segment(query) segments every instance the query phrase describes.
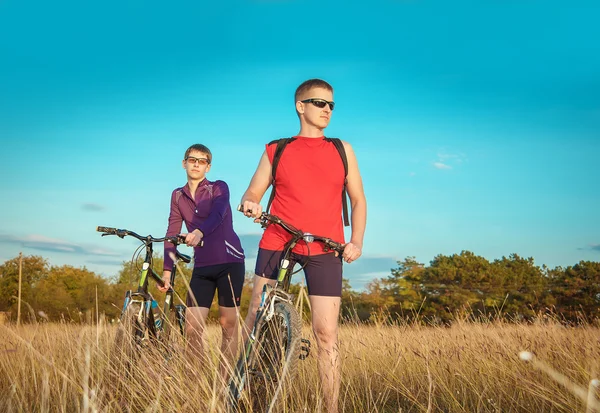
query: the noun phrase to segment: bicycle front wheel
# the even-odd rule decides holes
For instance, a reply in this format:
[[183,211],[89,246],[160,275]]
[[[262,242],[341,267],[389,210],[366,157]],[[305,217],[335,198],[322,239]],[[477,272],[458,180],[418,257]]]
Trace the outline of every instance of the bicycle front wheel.
[[167,360],[171,359],[174,355],[181,354],[185,347],[184,337],[185,335],[185,313],[186,307],[182,305],[176,305],[169,310],[164,318],[162,328],[161,339]]
[[[246,405],[254,411],[269,411],[286,397],[288,390],[286,384],[288,384],[295,374],[300,354],[301,338],[301,322],[300,317],[292,305],[287,302],[277,302],[274,307],[274,314],[269,320],[263,318],[258,321],[257,327],[256,340],[249,354],[243,355],[240,359],[230,386],[230,398],[234,407]],[[247,394],[248,400],[241,401],[243,393]]]
[[133,370],[140,356],[142,343],[144,336],[144,326],[138,319],[141,309],[141,303],[137,302],[131,302],[124,311],[120,319],[109,355],[109,367],[107,380],[113,390],[112,394],[118,394],[122,387],[126,387],[127,382],[133,377]]

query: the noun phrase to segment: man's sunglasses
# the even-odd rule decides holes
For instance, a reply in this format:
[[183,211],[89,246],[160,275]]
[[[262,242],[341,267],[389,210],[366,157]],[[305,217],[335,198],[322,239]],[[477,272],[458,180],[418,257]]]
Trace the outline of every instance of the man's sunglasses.
[[210,160],[206,158],[198,158],[190,156],[189,156],[185,158],[185,162],[186,161],[192,164],[196,164],[197,163],[201,165],[206,165],[210,164]]
[[300,101],[303,103],[311,103],[315,106],[319,108],[323,108],[326,106],[324,105],[329,105],[329,109],[333,111],[335,104],[333,101],[328,101],[323,99],[315,98],[310,98]]

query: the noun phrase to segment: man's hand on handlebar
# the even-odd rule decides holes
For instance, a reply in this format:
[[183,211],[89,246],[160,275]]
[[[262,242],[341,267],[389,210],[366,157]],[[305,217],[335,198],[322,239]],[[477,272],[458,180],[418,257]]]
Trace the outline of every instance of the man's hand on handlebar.
[[257,223],[263,211],[262,206],[258,203],[246,200],[237,208],[246,216],[256,219],[255,220]]
[[358,259],[362,254],[362,249],[357,245],[351,242],[350,242],[345,245],[344,252],[342,256],[344,260],[348,263],[350,263]]

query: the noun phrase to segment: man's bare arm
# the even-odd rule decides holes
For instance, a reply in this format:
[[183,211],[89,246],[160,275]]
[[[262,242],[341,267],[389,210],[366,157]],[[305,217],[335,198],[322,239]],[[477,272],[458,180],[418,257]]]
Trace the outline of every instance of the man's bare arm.
[[352,233],[350,242],[360,250],[357,256],[355,250],[348,254],[351,260],[357,259],[362,253],[364,233],[366,226],[366,219],[367,209],[366,198],[364,192],[362,180],[358,166],[358,163],[354,151],[349,143],[343,141],[348,163],[347,189],[350,200],[351,208],[351,225]]
[[272,182],[272,172],[270,160],[265,150],[262,155],[257,168],[246,191],[243,195],[240,202],[246,215],[257,218],[262,212],[262,208],[260,202],[266,191]]

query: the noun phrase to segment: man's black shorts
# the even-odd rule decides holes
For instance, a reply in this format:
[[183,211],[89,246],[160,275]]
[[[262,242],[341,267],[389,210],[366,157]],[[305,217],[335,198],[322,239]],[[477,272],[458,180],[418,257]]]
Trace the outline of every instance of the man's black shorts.
[[[336,257],[334,253],[321,254],[309,256],[291,253],[291,267],[296,263],[304,266],[304,271],[309,295],[324,296],[341,297],[342,287],[342,260],[341,256]],[[263,249],[259,249],[255,270],[256,275],[270,279],[277,279],[281,256],[284,251],[275,251]]]

